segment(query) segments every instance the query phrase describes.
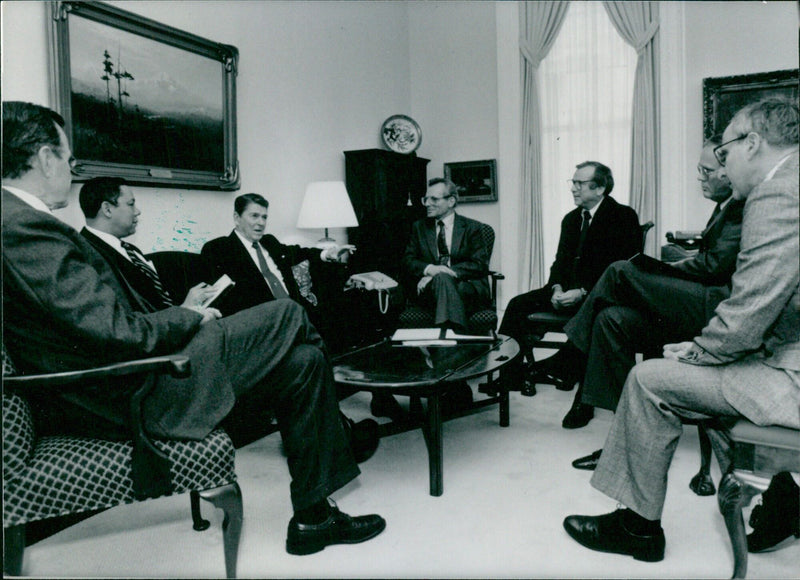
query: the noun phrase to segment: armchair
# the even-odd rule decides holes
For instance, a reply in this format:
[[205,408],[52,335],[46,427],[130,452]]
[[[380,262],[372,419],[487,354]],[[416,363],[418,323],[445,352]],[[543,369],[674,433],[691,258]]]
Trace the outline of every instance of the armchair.
[[[176,376],[187,376],[190,371],[189,359],[181,356],[156,357],[114,364],[99,368],[50,374],[16,376],[13,364],[3,345],[3,490],[4,574],[18,575],[22,572],[26,523],[75,513],[104,509],[166,495],[191,492],[192,515],[198,530],[209,526],[200,518],[199,497],[224,511],[223,534],[226,573],[229,578],[235,578],[239,539],[242,523],[242,498],[234,470],[234,448],[224,430],[217,429],[201,441],[151,440],[143,430],[141,418],[141,404],[155,384],[153,379],[160,374],[170,373]],[[144,385],[135,393],[131,403],[132,439],[127,441],[116,441],[69,435],[39,436],[25,391],[63,391],[88,382],[99,384],[111,377],[146,377]]]

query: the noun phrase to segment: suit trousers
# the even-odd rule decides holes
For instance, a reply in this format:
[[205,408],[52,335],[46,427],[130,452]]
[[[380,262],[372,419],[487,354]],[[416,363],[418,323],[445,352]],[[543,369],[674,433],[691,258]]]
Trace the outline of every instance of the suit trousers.
[[[647,519],[656,520],[661,518],[666,491],[668,471],[683,428],[682,420],[702,420],[739,417],[740,413],[727,401],[722,388],[732,388],[744,392],[754,392],[753,385],[767,384],[777,392],[798,387],[786,371],[768,366],[756,355],[727,365],[701,366],[664,359],[648,360],[636,365],[629,374],[596,470],[591,478],[591,485]],[[722,455],[725,446],[717,444],[715,448],[722,470],[728,466],[730,460]],[[719,443],[719,431],[711,441]]]
[[[573,313],[577,310],[573,308],[556,311],[551,304],[552,288],[544,287],[515,296],[509,301],[499,328],[499,333],[512,337],[517,341],[524,356],[530,360],[533,343],[532,337],[541,337],[544,333],[527,320],[527,315],[538,312],[548,312]],[[503,376],[511,380],[519,379],[523,368],[523,357],[519,357],[501,369]]]
[[710,309],[706,297],[706,287],[700,283],[642,271],[628,261],[618,261],[609,266],[574,317],[565,325],[565,332],[572,343],[587,355],[581,402],[610,410],[615,409],[629,371],[634,366],[636,352],[644,353],[646,358],[661,355],[663,344],[690,340],[699,333],[708,321]]
[[446,274],[436,274],[423,290],[419,297],[420,303],[434,310],[434,323],[438,326],[449,324],[461,329],[468,329],[468,317],[467,312],[474,310],[479,299],[478,293],[473,285],[468,282],[463,281]]
[[192,375],[185,379],[162,377],[145,404],[145,421],[149,431],[160,436],[185,438],[187,434],[200,435],[214,428],[230,412],[233,405],[224,403],[226,390],[232,390],[238,408],[244,405],[271,408],[278,420],[292,482],[290,491],[294,509],[299,510],[321,501],[353,479],[360,473],[342,428],[332,371],[319,334],[310,323],[304,309],[293,300],[277,300],[254,307],[204,325],[181,352],[191,359]]

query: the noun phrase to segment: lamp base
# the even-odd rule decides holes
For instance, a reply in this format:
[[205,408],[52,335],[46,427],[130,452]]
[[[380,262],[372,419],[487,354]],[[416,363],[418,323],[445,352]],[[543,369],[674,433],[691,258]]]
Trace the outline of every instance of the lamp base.
[[337,245],[337,241],[327,236],[322,238],[316,242],[315,247],[321,249],[325,249]]

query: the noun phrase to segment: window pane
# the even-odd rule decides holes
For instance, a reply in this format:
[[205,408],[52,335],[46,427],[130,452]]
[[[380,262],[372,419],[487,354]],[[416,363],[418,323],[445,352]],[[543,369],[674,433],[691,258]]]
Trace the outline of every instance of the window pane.
[[611,167],[615,182],[613,198],[627,205],[629,194],[631,122],[633,88],[637,57],[634,49],[626,44],[614,28],[601,2],[581,2],[571,2],[566,19],[552,49],[540,66],[540,92],[543,132],[542,137],[543,187],[542,198],[544,222],[544,255],[548,268],[555,256],[562,217],[575,207],[567,179],[571,178],[578,163],[589,160],[598,161]]

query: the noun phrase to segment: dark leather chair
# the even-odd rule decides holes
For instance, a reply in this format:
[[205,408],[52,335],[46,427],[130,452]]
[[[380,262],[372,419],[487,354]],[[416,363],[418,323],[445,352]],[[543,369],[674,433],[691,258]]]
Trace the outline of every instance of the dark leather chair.
[[[485,273],[489,277],[490,289],[490,301],[485,308],[478,310],[470,315],[468,323],[471,331],[477,334],[481,334],[496,330],[498,324],[497,307],[497,283],[504,278],[503,274],[490,270]],[[426,328],[434,326],[433,314],[430,310],[414,304],[409,301],[399,315],[398,328]],[[495,240],[495,232],[489,224],[482,224],[480,232],[489,255],[491,257]]]

